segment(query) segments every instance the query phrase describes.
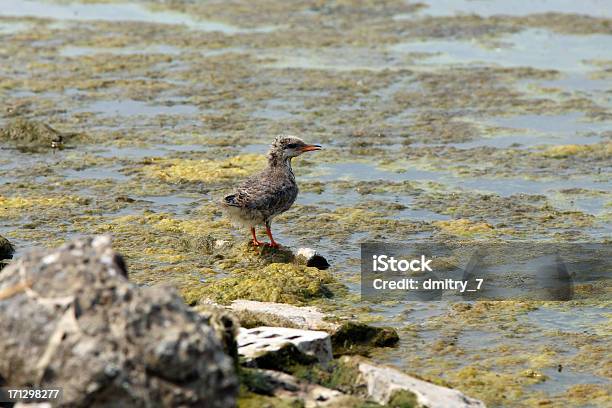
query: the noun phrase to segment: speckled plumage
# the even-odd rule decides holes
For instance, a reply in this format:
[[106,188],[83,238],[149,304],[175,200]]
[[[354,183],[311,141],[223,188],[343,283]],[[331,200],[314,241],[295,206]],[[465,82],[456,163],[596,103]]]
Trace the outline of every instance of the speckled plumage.
[[234,223],[251,228],[253,235],[253,242],[258,245],[253,228],[259,225],[265,225],[271,240],[271,246],[277,246],[271,236],[270,227],[271,220],[276,216],[288,210],[296,200],[298,193],[298,187],[291,166],[291,159],[307,151],[320,149],[319,145],[308,145],[298,138],[291,136],[276,137],[268,153],[268,165],[264,170],[250,177],[240,184],[234,193],[224,197],[221,203],[223,210]]

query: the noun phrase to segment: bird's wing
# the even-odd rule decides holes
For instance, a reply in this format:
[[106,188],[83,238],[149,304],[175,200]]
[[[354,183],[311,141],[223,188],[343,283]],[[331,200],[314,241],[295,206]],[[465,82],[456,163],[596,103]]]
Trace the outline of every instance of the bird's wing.
[[248,179],[237,189],[235,193],[225,197],[224,200],[227,205],[243,208],[256,209],[265,212],[281,207],[282,203],[291,201],[291,193],[287,188],[283,188],[287,185],[274,179],[266,177],[262,173]]

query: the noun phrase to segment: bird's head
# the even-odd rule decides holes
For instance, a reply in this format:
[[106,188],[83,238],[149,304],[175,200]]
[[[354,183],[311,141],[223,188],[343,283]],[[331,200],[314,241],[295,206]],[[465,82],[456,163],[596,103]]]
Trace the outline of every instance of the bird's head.
[[320,145],[308,144],[298,137],[292,136],[279,136],[274,141],[271,146],[268,157],[271,162],[285,162],[306,152],[313,151],[322,149]]

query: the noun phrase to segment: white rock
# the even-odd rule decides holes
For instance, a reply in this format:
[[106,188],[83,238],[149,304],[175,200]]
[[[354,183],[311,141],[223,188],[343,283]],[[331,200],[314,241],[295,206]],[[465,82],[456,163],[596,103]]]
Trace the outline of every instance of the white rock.
[[237,338],[238,348],[238,353],[243,356],[248,360],[256,358],[266,353],[275,352],[279,350],[288,343],[295,345],[302,353],[316,357],[322,363],[326,363],[332,359],[332,352],[330,336],[328,333],[321,331],[305,330],[277,327],[269,327],[263,326],[250,329],[240,328]]
[[218,250],[220,249],[224,249],[231,246],[232,245],[231,241],[218,239],[214,241],[214,248]]
[[406,390],[415,394],[420,405],[429,408],[484,408],[485,404],[478,400],[471,398],[456,390],[436,385],[410,376],[390,367],[376,366],[366,362],[360,362],[358,366],[359,371],[367,387],[368,396],[378,403],[383,404],[387,404],[394,393],[400,390]]
[[245,311],[249,311],[255,313],[263,313],[277,316],[288,321],[297,328],[308,330],[314,330],[335,331],[340,325],[324,319],[328,316],[314,307],[300,307],[287,304],[268,302],[263,302],[247,300],[236,300],[230,305],[230,309],[236,312]]
[[302,256],[308,260],[317,254],[316,250],[315,250],[311,248],[299,248],[297,252],[297,253],[298,256]]

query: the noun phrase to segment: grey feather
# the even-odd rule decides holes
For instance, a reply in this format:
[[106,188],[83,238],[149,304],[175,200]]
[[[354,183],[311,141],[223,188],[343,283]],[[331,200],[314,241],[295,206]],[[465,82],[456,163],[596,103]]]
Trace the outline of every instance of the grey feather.
[[221,202],[221,207],[233,222],[249,227],[269,224],[274,217],[290,209],[298,195],[298,187],[291,166],[291,159],[303,152],[298,149],[307,145],[300,139],[295,137],[279,137],[274,141],[268,154],[268,164],[265,169],[242,182],[232,194],[225,196]]

